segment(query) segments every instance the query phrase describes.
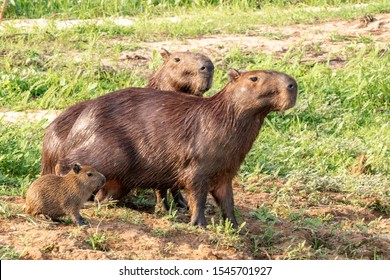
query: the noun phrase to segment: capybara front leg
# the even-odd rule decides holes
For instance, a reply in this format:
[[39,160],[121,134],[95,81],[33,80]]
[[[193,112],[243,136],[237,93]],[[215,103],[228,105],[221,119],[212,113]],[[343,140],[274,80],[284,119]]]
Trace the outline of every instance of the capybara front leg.
[[70,215],[73,221],[76,223],[80,226],[84,226],[88,224],[85,219],[81,216],[79,212],[75,211],[71,213],[70,214]]
[[222,184],[224,185],[219,185],[213,190],[211,192],[215,200],[221,209],[223,219],[225,220],[228,219],[233,224],[234,228],[238,228],[238,224],[234,215],[234,206],[233,193],[231,184]]

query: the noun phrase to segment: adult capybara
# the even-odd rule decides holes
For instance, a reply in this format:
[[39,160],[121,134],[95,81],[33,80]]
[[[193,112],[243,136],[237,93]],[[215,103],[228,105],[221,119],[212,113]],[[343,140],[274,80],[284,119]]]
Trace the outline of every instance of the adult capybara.
[[164,61],[163,63],[150,78],[147,87],[166,91],[176,91],[198,96],[202,96],[205,92],[211,88],[214,71],[214,65],[208,57],[200,53],[186,52],[175,52],[171,54],[163,48],[160,53]]
[[[190,52],[178,52],[170,53],[163,48],[160,53],[164,61],[162,65],[157,70],[150,78],[147,87],[158,89],[164,91],[178,91],[184,93],[200,96],[209,89],[211,88],[214,70],[214,65],[208,57],[202,54]],[[58,161],[58,151],[62,149],[62,142],[67,136],[69,132],[81,112],[90,101],[86,101],[73,105],[60,114],[46,129],[43,141],[41,168],[41,175],[50,174],[55,174],[55,167]]]
[[161,92],[152,89],[130,88],[114,92],[90,101],[81,113],[63,144],[65,148],[60,156],[68,165],[76,161],[95,166],[107,177],[107,184],[103,189],[116,198],[126,195],[131,188],[161,188],[172,186],[185,189],[187,193],[191,212],[191,224],[206,226],[204,211],[208,191],[212,194],[222,211],[223,219],[227,218],[237,227],[233,211],[234,206],[232,188],[232,180],[257,136],[264,119],[269,112],[285,110],[294,106],[297,96],[297,83],[293,78],[283,73],[272,71],[251,71],[242,73],[231,69],[228,74],[230,81],[220,92],[210,98],[204,98],[172,92]]
[[84,203],[93,192],[101,188],[106,181],[104,176],[93,168],[76,163],[68,174],[61,176],[50,174],[42,176],[32,183],[27,192],[26,199],[25,212],[32,215],[42,214],[51,218],[55,219],[68,214],[76,224],[80,225],[84,225],[85,223],[79,212]]
[[[214,65],[208,57],[200,53],[186,52],[175,52],[171,53],[163,48],[160,53],[163,59],[163,63],[150,78],[147,87],[163,90],[179,91],[185,93],[200,96],[210,88],[212,84],[214,69]],[[41,168],[41,175],[50,174],[55,174],[55,167],[59,159],[58,152],[63,149],[62,142],[67,136],[70,130],[81,112],[87,105],[90,101],[85,101],[70,107],[57,117],[46,129],[43,141]],[[173,189],[172,193],[176,203],[185,208],[186,202],[178,190]],[[162,200],[164,203],[165,208],[169,208],[166,198],[166,190],[156,192],[157,204]],[[101,193],[99,199],[102,200],[106,197]]]

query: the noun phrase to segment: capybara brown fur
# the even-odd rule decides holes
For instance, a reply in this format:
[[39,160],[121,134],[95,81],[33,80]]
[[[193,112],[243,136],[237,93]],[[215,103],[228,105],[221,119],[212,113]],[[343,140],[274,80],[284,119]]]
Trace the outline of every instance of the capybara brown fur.
[[[160,53],[163,59],[163,63],[150,78],[147,87],[161,90],[178,91],[184,93],[200,96],[209,89],[212,85],[214,66],[210,59],[203,54],[190,52],[175,52],[171,53],[163,48]],[[68,134],[80,113],[88,104],[89,104],[89,100],[73,105],[60,114],[46,129],[43,141],[41,168],[41,175],[50,174],[55,174],[55,167],[59,159],[58,153],[63,148],[62,143]],[[165,208],[169,208],[166,197],[166,190],[160,189],[156,194],[157,204],[164,202]],[[182,206],[186,205],[186,201],[178,190],[173,189],[172,193],[176,203]],[[102,200],[106,197],[101,193],[98,199]],[[58,173],[56,175],[63,175]]]
[[150,78],[147,87],[166,91],[175,91],[198,96],[202,96],[207,91],[211,88],[214,71],[214,65],[208,57],[200,53],[188,52],[176,52],[171,54],[163,48],[160,53],[163,59],[163,63]]
[[51,218],[55,219],[68,214],[76,224],[81,225],[86,224],[79,212],[84,203],[93,192],[101,188],[105,183],[105,176],[98,172],[93,168],[75,163],[70,171],[65,176],[59,176],[52,174],[48,174],[40,177],[32,183],[27,192],[25,208],[25,212],[32,215],[42,214]]
[[206,221],[204,213],[207,195],[210,192],[221,209],[223,218],[228,219],[237,227],[237,222],[234,215],[234,205],[232,187],[232,180],[257,136],[265,118],[270,111],[281,111],[294,107],[297,97],[297,82],[286,74],[274,71],[255,71],[241,72],[231,69],[228,74],[229,82],[220,92],[211,97],[205,98],[173,92],[160,92],[154,89],[130,88],[110,93],[90,101],[81,113],[63,144],[65,148],[60,156],[69,165],[76,161],[96,167],[107,179],[107,184],[103,189],[115,198],[121,198],[133,188],[163,188],[169,186],[185,189],[191,212],[191,224],[205,227]]

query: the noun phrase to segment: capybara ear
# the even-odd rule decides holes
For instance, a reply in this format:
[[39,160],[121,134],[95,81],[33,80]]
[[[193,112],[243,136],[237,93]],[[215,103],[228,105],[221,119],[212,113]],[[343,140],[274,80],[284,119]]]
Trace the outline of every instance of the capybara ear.
[[80,172],[81,168],[80,164],[79,163],[75,163],[73,167],[73,171],[77,174]]
[[167,61],[171,55],[171,53],[167,50],[165,48],[161,48],[160,54],[165,62],[166,61]]
[[240,72],[238,70],[231,68],[228,71],[228,76],[230,81],[232,82],[236,80],[237,80],[240,75]]

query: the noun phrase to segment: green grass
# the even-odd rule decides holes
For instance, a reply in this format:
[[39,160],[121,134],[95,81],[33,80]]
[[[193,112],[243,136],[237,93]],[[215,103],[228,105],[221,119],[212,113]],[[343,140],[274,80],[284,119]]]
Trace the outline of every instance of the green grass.
[[193,1],[187,0],[161,0],[145,1],[141,0],[135,1],[131,1],[113,0],[109,1],[93,0],[84,1],[68,0],[54,0],[50,1],[44,0],[33,0],[35,1],[24,0],[16,1],[12,0],[8,0],[8,5],[5,14],[5,18],[39,18],[43,17],[66,18],[88,18],[114,16],[137,16],[145,14],[162,15],[177,14],[184,11],[188,12],[201,9],[240,9],[248,11],[261,11],[270,7],[274,7],[281,8],[295,6],[307,7],[314,6],[321,6],[328,7],[332,5],[371,3],[373,1],[363,0],[259,0],[229,0],[225,1],[221,0],[197,0]]
[[0,260],[19,260],[22,256],[24,252],[21,254],[15,251],[13,248],[9,247],[4,247],[0,248]]
[[99,232],[97,231],[90,235],[86,241],[91,247],[93,250],[106,251],[108,250],[108,247],[109,245],[107,236],[105,232]]
[[41,140],[43,136],[44,128],[44,122],[33,124],[21,124],[15,125],[3,123],[0,119],[0,190],[0,194],[17,195],[23,194],[27,188],[30,182],[38,176],[40,169],[40,162]]

